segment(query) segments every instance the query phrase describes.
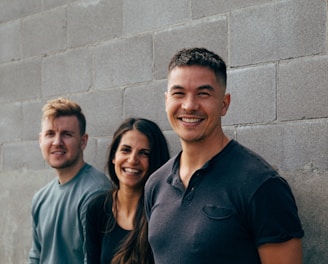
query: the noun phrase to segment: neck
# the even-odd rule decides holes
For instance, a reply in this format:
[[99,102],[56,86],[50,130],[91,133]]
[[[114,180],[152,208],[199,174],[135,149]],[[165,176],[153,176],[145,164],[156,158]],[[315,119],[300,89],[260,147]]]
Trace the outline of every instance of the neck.
[[199,169],[208,161],[214,156],[220,152],[228,143],[230,141],[229,138],[223,135],[215,140],[204,142],[206,141],[188,142],[182,142],[182,152],[180,162],[180,177],[185,187],[188,186],[189,181],[194,172]]
[[134,227],[134,219],[138,207],[138,203],[140,198],[142,194],[142,192],[128,191],[123,188],[121,188],[117,191],[116,196],[116,201],[117,202],[112,205],[116,204],[116,208],[112,209],[116,211],[115,216],[117,224],[122,228],[128,230],[132,230]]
[[135,212],[138,205],[138,203],[142,193],[139,190],[138,192],[134,191],[127,190],[124,188],[119,188],[121,189],[117,190],[117,201],[119,205],[120,208],[119,209],[124,211],[128,214],[133,213]]
[[81,160],[74,165],[66,168],[60,168],[56,169],[57,174],[58,176],[58,180],[60,184],[64,184],[66,183],[75,177],[83,166],[85,165],[85,161]]

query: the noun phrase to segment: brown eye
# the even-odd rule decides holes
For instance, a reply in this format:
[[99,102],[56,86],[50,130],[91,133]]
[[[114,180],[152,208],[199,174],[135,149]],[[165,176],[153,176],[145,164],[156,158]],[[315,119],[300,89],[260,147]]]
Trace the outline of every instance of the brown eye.
[[50,137],[54,135],[54,132],[50,131],[48,131],[44,134],[46,137]]
[[130,148],[124,147],[123,147],[119,150],[123,153],[129,153],[130,152]]
[[145,150],[146,151],[141,151],[141,153],[140,154],[144,156],[149,157],[150,153],[149,151]]
[[201,97],[206,97],[210,96],[210,94],[206,92],[201,92],[197,94]]

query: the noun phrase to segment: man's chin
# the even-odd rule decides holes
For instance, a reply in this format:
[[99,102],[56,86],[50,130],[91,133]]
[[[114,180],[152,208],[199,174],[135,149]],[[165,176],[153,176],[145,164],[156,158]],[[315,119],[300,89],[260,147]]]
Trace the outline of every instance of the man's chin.
[[58,169],[56,170],[60,169],[63,169],[68,168],[72,166],[72,163],[67,163],[61,164],[51,163],[53,164],[48,164],[54,169]]
[[201,136],[184,136],[186,137],[180,136],[180,140],[188,144],[196,143],[200,143],[204,141],[202,140],[205,139]]

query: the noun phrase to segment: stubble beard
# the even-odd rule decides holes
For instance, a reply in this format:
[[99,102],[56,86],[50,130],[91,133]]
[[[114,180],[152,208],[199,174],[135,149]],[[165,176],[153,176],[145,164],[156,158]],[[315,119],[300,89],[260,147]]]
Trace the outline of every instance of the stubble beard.
[[80,155],[77,155],[74,159],[70,159],[63,162],[63,163],[58,164],[55,162],[48,161],[50,162],[48,162],[51,167],[55,169],[64,169],[72,167],[78,163]]

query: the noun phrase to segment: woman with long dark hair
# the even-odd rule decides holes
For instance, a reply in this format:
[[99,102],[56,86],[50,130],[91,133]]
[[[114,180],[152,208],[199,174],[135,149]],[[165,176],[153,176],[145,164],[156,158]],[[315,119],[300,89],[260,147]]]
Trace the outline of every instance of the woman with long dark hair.
[[155,122],[141,118],[129,118],[122,123],[114,134],[109,150],[107,165],[108,173],[113,185],[113,189],[96,197],[90,204],[87,213],[86,234],[87,264],[147,264],[154,263],[152,253],[148,241],[148,230],[147,221],[144,210],[144,185],[151,173],[157,169],[169,159],[169,152],[166,140],[163,134]]

